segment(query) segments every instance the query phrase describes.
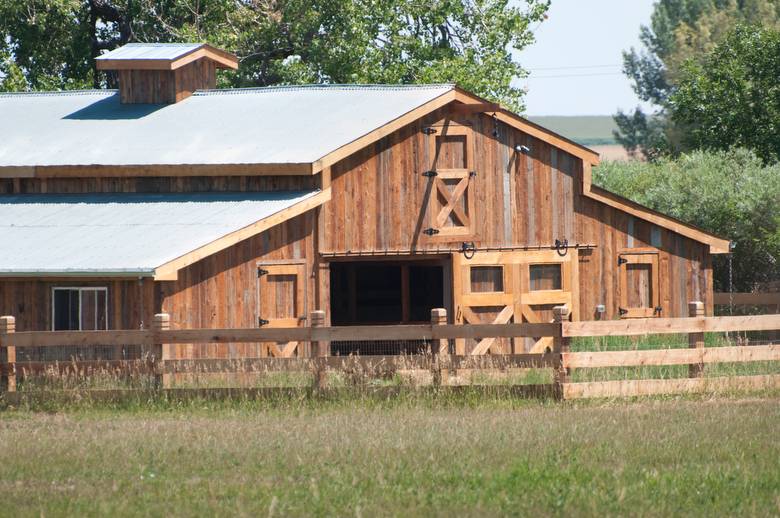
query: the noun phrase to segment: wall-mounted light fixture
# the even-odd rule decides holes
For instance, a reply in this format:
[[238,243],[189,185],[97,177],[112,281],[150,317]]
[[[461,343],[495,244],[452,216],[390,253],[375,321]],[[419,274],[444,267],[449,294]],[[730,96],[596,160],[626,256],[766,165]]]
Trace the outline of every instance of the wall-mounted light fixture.
[[515,151],[519,153],[526,154],[530,153],[530,148],[524,145],[516,145],[514,149],[515,149]]

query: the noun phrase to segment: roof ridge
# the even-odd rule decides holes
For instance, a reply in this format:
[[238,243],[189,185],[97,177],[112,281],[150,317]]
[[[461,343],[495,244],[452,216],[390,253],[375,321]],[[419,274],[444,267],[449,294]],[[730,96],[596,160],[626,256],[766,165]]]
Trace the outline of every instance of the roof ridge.
[[101,95],[113,95],[117,93],[118,89],[85,89],[81,90],[65,90],[43,91],[4,92],[0,92],[0,97],[38,96],[67,96],[90,95],[100,94]]
[[311,84],[289,85],[278,85],[259,87],[231,88],[197,90],[192,96],[219,95],[225,95],[259,92],[270,92],[304,90],[410,90],[414,89],[419,90],[450,88],[457,86],[453,83],[406,84],[367,84],[345,83],[343,84]]

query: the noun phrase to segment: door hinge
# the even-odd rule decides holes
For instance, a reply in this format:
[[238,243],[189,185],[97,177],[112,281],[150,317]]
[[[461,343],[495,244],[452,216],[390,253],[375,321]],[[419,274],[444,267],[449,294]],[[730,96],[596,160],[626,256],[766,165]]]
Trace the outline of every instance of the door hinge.
[[423,133],[427,135],[431,135],[437,133],[437,131],[435,128],[431,127],[424,127],[422,130]]
[[472,178],[476,177],[477,176],[477,172],[476,171],[473,171],[469,172],[469,177]]
[[662,312],[662,307],[660,306],[656,306],[654,309],[654,314],[656,314],[660,315]]
[[619,313],[619,315],[622,316],[627,314],[628,312],[628,310],[623,308],[618,307]]
[[436,234],[438,234],[441,232],[437,229],[433,228],[428,228],[424,230],[423,233],[429,236],[432,236]]
[[257,274],[259,278],[260,277],[264,275],[266,275],[270,272],[268,270],[260,268],[258,268]]
[[619,268],[622,264],[624,264],[628,263],[628,260],[625,258],[621,256],[619,256],[617,262]]
[[258,325],[262,327],[263,326],[267,325],[270,323],[269,320],[259,317],[258,320]]
[[432,178],[437,176],[437,172],[433,170],[429,170],[422,173],[423,176]]

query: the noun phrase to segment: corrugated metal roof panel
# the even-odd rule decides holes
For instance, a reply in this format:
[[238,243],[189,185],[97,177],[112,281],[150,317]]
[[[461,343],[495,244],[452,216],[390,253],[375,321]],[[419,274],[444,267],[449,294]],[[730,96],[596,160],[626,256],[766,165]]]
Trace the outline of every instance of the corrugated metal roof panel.
[[93,273],[150,275],[155,268],[230,233],[245,227],[313,196],[317,191],[281,191],[256,193],[139,194],[22,195],[0,196],[0,231],[4,244],[0,249],[0,274],[72,275]]
[[195,164],[245,164],[310,163],[453,89],[453,85],[389,86],[308,86],[226,90],[199,92],[179,103],[167,105],[121,104],[115,91],[70,92],[41,94],[0,94],[0,166]]
[[140,59],[147,60],[174,60],[190,52],[203,47],[203,43],[130,43],[111,51],[96,58],[98,60],[136,60]]

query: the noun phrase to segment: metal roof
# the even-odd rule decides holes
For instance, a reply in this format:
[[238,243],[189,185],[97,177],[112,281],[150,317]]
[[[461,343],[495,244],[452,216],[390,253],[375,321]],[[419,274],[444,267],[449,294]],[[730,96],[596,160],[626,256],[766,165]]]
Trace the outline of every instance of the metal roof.
[[432,100],[453,90],[453,85],[395,86],[315,85],[287,87],[202,91],[178,103],[168,105],[120,104],[116,91],[91,91],[54,93],[0,94],[0,166],[226,164],[265,164],[310,163]]
[[203,43],[130,43],[102,55],[95,59],[99,60],[174,60],[193,51],[203,47]]
[[0,232],[4,244],[0,248],[0,275],[152,275],[155,268],[228,234],[248,226],[310,197],[319,191],[277,191],[256,193],[138,194],[19,195],[0,196]]

